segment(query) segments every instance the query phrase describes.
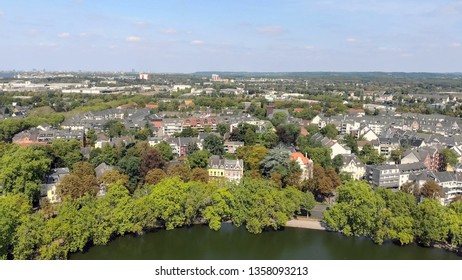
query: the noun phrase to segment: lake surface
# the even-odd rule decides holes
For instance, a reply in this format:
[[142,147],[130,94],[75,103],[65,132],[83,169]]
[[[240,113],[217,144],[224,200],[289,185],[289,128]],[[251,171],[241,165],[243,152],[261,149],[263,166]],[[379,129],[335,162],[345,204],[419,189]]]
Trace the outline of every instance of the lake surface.
[[212,231],[206,226],[198,226],[169,230],[161,230],[140,236],[126,236],[117,238],[106,245],[91,247],[86,253],[75,253],[70,256],[70,260],[172,260],[230,260],[234,259],[238,260],[253,259],[260,260],[285,259],[305,259],[336,260],[351,259],[355,260],[378,259],[447,259],[462,260],[462,258],[453,253],[434,248],[425,248],[414,245],[410,245],[402,247],[390,243],[382,245],[377,245],[365,238],[347,237],[337,233],[305,229],[289,228],[278,231],[268,231],[256,235],[247,232],[244,227],[237,228],[231,224],[223,224],[220,231]]

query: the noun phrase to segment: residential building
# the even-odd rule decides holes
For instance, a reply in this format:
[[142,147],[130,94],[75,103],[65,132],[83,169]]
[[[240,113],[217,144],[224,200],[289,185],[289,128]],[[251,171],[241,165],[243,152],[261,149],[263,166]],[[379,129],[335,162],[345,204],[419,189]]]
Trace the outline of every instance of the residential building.
[[244,146],[244,142],[238,141],[226,141],[225,140],[224,145],[225,152],[233,154],[236,153],[237,149],[240,147]]
[[350,174],[354,180],[359,180],[363,179],[366,171],[366,167],[361,161],[357,155],[353,154],[344,154],[343,156],[342,154],[343,160],[343,164],[341,168],[340,167],[340,172],[344,172]]
[[374,188],[380,187],[397,189],[399,187],[400,177],[399,168],[395,165],[366,165],[366,179]]
[[313,161],[305,156],[300,152],[293,152],[295,153],[291,153],[290,158],[291,161],[293,161],[297,162],[299,166],[302,171],[302,174],[300,180],[302,181],[307,180],[313,178]]
[[231,181],[240,181],[243,176],[243,160],[232,160],[221,158],[216,155],[214,155],[209,158],[208,163],[208,167],[209,177],[214,178],[224,178]]
[[56,203],[61,201],[57,193],[56,187],[62,180],[65,176],[70,174],[70,172],[68,168],[55,168],[57,169],[53,169],[51,173],[46,176],[45,179],[44,184],[41,185],[41,197],[46,198],[51,203]]

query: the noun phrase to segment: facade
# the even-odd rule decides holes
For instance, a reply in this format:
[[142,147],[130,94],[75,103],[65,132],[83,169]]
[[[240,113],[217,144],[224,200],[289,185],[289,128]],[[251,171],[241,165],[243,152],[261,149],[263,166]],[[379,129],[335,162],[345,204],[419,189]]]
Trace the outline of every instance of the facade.
[[351,175],[353,179],[358,180],[359,180],[363,179],[366,172],[366,167],[361,161],[358,156],[357,156],[353,154],[342,155],[343,159],[343,165],[340,169],[341,172],[343,172],[347,173]]
[[366,179],[370,185],[376,188],[380,187],[397,189],[399,187],[400,177],[400,173],[399,168],[395,165],[366,165]]
[[240,181],[243,176],[243,160],[230,160],[221,158],[216,155],[214,155],[209,158],[208,163],[208,167],[209,177],[214,178],[224,178],[231,181]]
[[435,171],[443,171],[445,167],[443,158],[438,151],[438,149],[431,147],[424,147],[409,151],[402,159],[401,162],[403,164],[421,162],[426,166],[428,170]]
[[41,197],[47,198],[50,203],[56,203],[61,201],[57,194],[56,189],[56,187],[63,178],[70,173],[69,169],[67,168],[58,168],[52,170],[52,173],[48,174],[45,178],[45,182],[41,186]]
[[296,153],[291,153],[290,158],[291,161],[293,161],[297,162],[302,171],[302,174],[300,180],[302,181],[307,180],[313,178],[313,161],[305,156],[300,152],[294,152]]
[[236,141],[225,141],[224,144],[224,148],[227,153],[231,153],[232,154],[236,153],[236,150],[240,147],[244,146],[244,142]]

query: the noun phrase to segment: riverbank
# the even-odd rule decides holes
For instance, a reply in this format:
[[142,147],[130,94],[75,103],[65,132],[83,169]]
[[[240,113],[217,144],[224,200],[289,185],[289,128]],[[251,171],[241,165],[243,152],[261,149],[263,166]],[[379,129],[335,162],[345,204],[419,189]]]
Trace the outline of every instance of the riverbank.
[[286,223],[285,227],[301,228],[310,229],[326,231],[327,229],[321,221],[322,220],[308,218],[304,217],[298,217],[295,219],[290,220]]

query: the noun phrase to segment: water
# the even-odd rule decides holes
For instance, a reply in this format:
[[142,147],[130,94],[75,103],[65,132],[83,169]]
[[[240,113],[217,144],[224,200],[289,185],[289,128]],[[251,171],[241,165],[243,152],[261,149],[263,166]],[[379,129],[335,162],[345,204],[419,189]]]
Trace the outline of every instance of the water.
[[237,228],[230,224],[223,224],[221,230],[217,232],[211,230],[206,226],[197,226],[166,231],[162,230],[140,236],[129,236],[119,237],[105,246],[99,246],[91,247],[87,252],[72,254],[69,259],[80,260],[168,260],[172,259],[199,260],[210,260],[217,259],[230,260],[235,259],[239,260],[252,259],[260,260],[283,259],[309,259],[332,260],[352,259],[356,260],[379,259],[462,259],[455,254],[441,249],[420,247],[416,245],[410,245],[402,247],[389,243],[382,245],[377,245],[365,238],[347,237],[337,233],[305,229],[289,228],[279,231],[269,231],[255,235],[247,232],[243,227]]

